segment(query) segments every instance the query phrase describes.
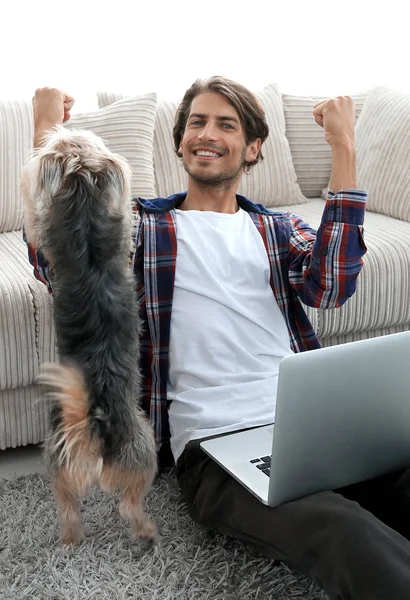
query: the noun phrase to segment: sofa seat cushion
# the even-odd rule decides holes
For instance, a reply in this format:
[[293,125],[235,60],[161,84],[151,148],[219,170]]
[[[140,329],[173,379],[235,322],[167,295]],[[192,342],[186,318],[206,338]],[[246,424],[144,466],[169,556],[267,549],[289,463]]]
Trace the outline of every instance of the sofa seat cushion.
[[[316,331],[320,339],[336,335],[344,335],[354,332],[379,329],[410,324],[410,223],[368,211],[367,210],[364,223],[364,239],[368,250],[364,257],[364,267],[358,278],[356,292],[340,309],[318,310]],[[286,206],[279,209],[296,213],[314,228],[319,226],[324,206],[324,199],[313,199],[307,204],[299,206]]]
[[23,240],[21,231],[0,233],[0,386],[0,390],[15,388],[33,383],[38,373],[38,358],[36,346],[36,325],[35,312],[30,285],[34,277],[27,256],[27,247]]
[[48,292],[47,287],[33,277],[29,282],[29,286],[32,296],[35,310],[36,328],[36,341],[39,363],[40,367],[44,362],[54,362],[58,361],[57,342],[53,318],[53,297]]

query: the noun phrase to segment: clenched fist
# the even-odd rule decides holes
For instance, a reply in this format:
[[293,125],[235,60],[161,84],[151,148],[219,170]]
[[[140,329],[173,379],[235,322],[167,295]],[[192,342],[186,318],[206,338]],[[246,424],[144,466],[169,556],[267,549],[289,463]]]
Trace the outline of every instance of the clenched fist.
[[324,130],[326,141],[333,147],[339,146],[348,147],[354,147],[355,111],[355,103],[350,96],[339,96],[315,104],[313,114],[316,121]]
[[56,125],[61,125],[67,121],[70,117],[70,111],[75,101],[73,97],[55,88],[38,88],[32,100],[34,121],[34,128],[35,132],[34,139],[35,148],[39,145],[42,137],[45,133]]

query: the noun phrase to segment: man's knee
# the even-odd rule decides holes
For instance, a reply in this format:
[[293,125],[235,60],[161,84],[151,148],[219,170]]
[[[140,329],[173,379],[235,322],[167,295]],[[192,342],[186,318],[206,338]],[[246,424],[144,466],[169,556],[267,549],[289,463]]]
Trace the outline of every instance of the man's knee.
[[329,594],[337,590],[342,598],[408,598],[410,591],[410,545],[405,538],[384,524],[371,513],[355,502],[347,500],[335,493],[335,497],[321,512],[318,504],[317,524],[320,529],[320,513],[325,516],[322,529],[325,533],[326,524],[330,527],[316,546],[316,560],[311,566],[310,574]]

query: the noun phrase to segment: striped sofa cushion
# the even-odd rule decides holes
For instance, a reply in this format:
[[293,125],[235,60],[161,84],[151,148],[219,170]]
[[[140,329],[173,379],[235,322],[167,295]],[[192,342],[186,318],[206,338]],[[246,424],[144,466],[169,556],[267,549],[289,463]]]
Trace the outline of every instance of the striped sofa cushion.
[[[306,97],[286,94],[282,95],[286,125],[286,135],[289,143],[298,182],[302,192],[307,198],[317,198],[321,196],[323,188],[325,188],[324,196],[326,198],[331,169],[331,148],[325,140],[323,129],[317,125],[312,114],[314,105],[325,98],[321,97]],[[369,92],[361,94],[351,95],[356,104],[356,119],[357,121]]]
[[367,210],[410,222],[410,94],[405,94],[383,87],[378,87],[373,90],[364,106],[356,127],[357,163],[357,172],[358,186],[369,191]]
[[[158,101],[156,109],[156,114],[154,135],[153,150],[154,171],[156,195],[159,197],[167,197],[175,192],[187,190],[187,175],[183,167],[181,162],[176,155],[173,147],[172,132],[175,114],[179,102],[165,101]],[[98,92],[97,95],[99,108],[104,108],[124,98],[122,94],[107,92]]]
[[261,203],[268,207],[276,207],[282,204],[292,205],[306,203],[307,199],[303,195],[298,184],[288,140],[285,133],[286,129],[282,97],[277,86],[272,84],[257,93],[265,109],[266,116],[270,130],[269,136],[263,146],[264,161],[256,165],[248,175],[243,175],[239,189],[240,193],[256,202]]
[[153,142],[157,97],[155,93],[121,99],[110,105],[100,110],[72,116],[66,124],[66,128],[90,130],[105,141],[110,150],[120,155],[127,160],[132,172],[131,192],[133,196],[140,196],[146,198],[152,198],[156,197],[153,162]]
[[0,232],[8,232],[21,229],[23,221],[23,205],[20,187],[21,170],[28,158],[33,146],[33,135],[34,129],[32,107],[31,102],[13,101],[0,101]]
[[180,159],[176,156],[173,144],[172,132],[176,110],[179,102],[167,101],[162,100],[158,102],[154,138],[154,150],[153,148],[156,190],[159,197],[167,197],[173,193],[183,191],[187,189],[187,174]]
[[21,231],[0,233],[0,386],[0,390],[15,388],[33,383],[38,373],[39,364],[36,343],[36,336],[37,324],[33,299],[30,289],[30,284],[34,279],[31,266],[27,256],[27,247],[23,240]]

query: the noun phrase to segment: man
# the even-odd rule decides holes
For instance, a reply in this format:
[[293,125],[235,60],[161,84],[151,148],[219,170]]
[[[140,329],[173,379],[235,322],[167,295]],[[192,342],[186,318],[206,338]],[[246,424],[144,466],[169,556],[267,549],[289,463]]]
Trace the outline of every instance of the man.
[[[315,232],[296,215],[274,213],[237,194],[241,174],[262,159],[262,145],[269,132],[262,107],[253,94],[238,84],[216,76],[206,82],[197,81],[186,93],[177,113],[173,133],[176,151],[188,172],[188,191],[167,198],[148,201],[135,199],[136,237],[133,264],[139,280],[138,294],[142,316],[147,325],[141,344],[141,366],[144,378],[144,400],[160,444],[165,447],[170,438],[178,480],[192,517],[205,526],[247,541],[260,551],[313,578],[334,599],[374,600],[388,599],[403,600],[410,597],[410,483],[407,471],[340,490],[316,494],[273,509],[262,504],[201,451],[198,444],[203,438],[273,422],[279,361],[287,354],[319,347],[319,343],[299,300],[313,307],[330,308],[342,305],[354,292],[365,249],[362,234],[366,193],[356,189],[354,129],[354,103],[350,97],[334,98],[315,105],[314,115],[332,149],[332,173],[329,194],[319,231]],[[74,99],[57,90],[43,89],[37,91],[33,100],[35,123],[35,146],[40,144],[45,131],[68,120]],[[52,289],[52,274],[40,251],[29,246],[29,256],[37,277]]]

